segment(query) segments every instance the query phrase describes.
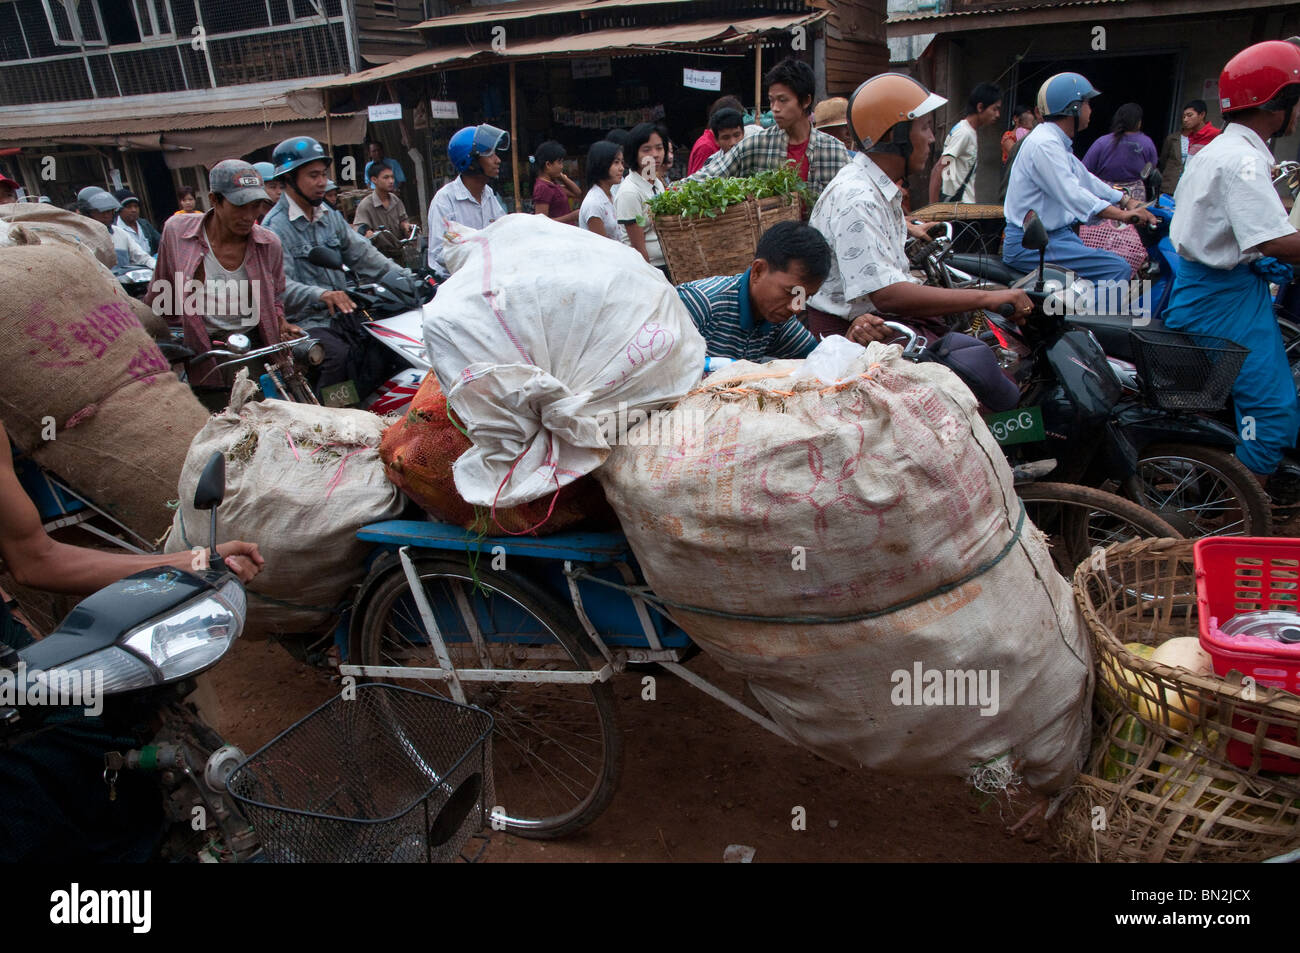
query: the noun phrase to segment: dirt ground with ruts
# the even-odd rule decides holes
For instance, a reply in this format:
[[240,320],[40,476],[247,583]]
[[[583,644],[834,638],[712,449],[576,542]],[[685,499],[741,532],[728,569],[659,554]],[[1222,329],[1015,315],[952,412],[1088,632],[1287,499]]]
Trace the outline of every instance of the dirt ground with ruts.
[[[480,859],[486,862],[672,862],[720,862],[729,844],[755,848],[754,862],[807,861],[1040,862],[1066,860],[1053,845],[1050,835],[1031,840],[1006,831],[1028,806],[988,800],[956,779],[912,778],[839,768],[787,743],[671,675],[658,674],[655,701],[642,701],[640,674],[619,676],[614,684],[625,741],[623,780],[610,808],[587,829],[562,841],[540,842],[492,832]],[[217,726],[229,741],[251,752],[338,691],[330,673],[295,661],[284,649],[271,643],[240,642],[212,673],[222,710]],[[707,658],[696,657],[689,667],[738,695],[741,686]],[[806,831],[792,830],[793,808],[806,809]]]

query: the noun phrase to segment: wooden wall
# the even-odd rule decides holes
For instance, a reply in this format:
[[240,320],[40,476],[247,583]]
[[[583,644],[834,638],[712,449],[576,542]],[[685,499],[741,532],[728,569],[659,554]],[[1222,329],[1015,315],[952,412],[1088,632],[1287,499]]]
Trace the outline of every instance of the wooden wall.
[[809,5],[831,11],[825,25],[826,49],[825,55],[827,92],[829,96],[848,95],[868,77],[889,70],[889,53],[885,38],[886,0],[809,0]]

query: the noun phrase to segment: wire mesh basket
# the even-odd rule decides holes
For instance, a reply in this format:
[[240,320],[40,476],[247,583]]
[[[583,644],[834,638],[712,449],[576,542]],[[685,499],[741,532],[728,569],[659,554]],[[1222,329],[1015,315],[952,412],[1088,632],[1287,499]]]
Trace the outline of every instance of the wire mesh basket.
[[457,859],[469,838],[489,820],[493,797],[491,741],[494,720],[487,712],[433,695],[386,684],[362,684],[351,699],[342,695],[324,704],[254,753],[232,773],[227,787],[255,829],[271,862],[449,862]]
[[1190,335],[1169,330],[1135,329],[1130,331],[1135,361],[1145,398],[1161,409],[1176,411],[1217,411],[1225,406],[1248,350],[1227,339],[1206,335]]

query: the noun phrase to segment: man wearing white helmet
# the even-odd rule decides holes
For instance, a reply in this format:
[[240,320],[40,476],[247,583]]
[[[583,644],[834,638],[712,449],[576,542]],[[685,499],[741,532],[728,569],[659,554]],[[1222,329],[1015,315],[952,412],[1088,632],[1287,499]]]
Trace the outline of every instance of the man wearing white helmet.
[[99,187],[89,187],[78,192],[78,205],[83,214],[103,224],[111,235],[120,268],[140,267],[153,268],[154,260],[143,246],[126,230],[113,224],[116,217],[121,208],[121,203],[109,193]]
[[1089,100],[1100,94],[1082,74],[1067,72],[1051,76],[1039,89],[1038,106],[1044,118],[1023,140],[1010,175],[1004,209],[1006,220],[1003,259],[1009,266],[1025,272],[1038,267],[1039,253],[1023,248],[1023,226],[1028,213],[1034,211],[1048,232],[1046,259],[1089,281],[1127,284],[1132,269],[1127,260],[1112,252],[1085,246],[1073,226],[1105,219],[1154,225],[1156,219],[1146,208],[1090,173],[1072,151],[1074,138],[1088,125],[1092,111]]

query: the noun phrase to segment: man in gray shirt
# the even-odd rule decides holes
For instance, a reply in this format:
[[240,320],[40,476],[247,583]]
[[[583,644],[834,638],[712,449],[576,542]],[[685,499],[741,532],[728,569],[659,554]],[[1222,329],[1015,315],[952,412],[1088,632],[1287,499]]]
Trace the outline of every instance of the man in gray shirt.
[[342,271],[313,264],[307,259],[313,247],[322,246],[335,250],[360,280],[377,282],[413,301],[418,300],[419,281],[411,272],[394,264],[354,231],[341,214],[324,203],[330,160],[322,145],[308,136],[284,140],[272,153],[276,175],[285,185],[284,193],[261,223],[279,237],[284,251],[285,290],[283,302],[286,316],[320,342],[326,354],[316,386],[321,390],[350,381],[355,385],[355,399],[365,398],[388,377],[391,368],[382,348],[374,344],[361,326],[355,302],[347,294],[348,279]]

